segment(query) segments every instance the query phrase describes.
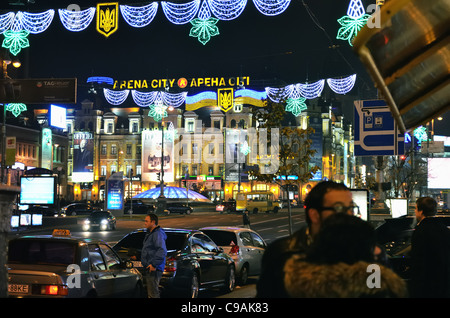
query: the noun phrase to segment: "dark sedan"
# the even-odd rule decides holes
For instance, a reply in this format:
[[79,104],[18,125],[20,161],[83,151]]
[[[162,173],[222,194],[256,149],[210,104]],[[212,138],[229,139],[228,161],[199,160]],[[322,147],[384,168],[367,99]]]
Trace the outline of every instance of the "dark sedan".
[[[164,229],[167,235],[166,245],[168,251],[166,259],[166,264],[161,281],[162,291],[163,296],[172,295],[176,296],[196,298],[200,289],[218,286],[222,286],[226,292],[231,292],[235,286],[235,265],[233,259],[225,253],[203,232],[196,230],[172,229]],[[130,233],[120,240],[113,248],[122,258],[126,259],[135,255],[138,261],[134,262],[134,267],[143,271],[142,265],[139,261],[144,237],[146,233],[146,229],[141,229]]]
[[193,211],[192,207],[186,205],[182,203],[167,203],[165,211],[166,214],[175,213],[185,214],[189,215]]
[[139,200],[135,200],[131,201],[132,200],[125,202],[124,211],[125,213],[129,213],[132,211],[133,214],[147,214],[153,212],[154,212],[155,208],[154,205],[143,203],[143,202]]
[[116,228],[116,219],[112,213],[108,211],[94,211],[96,212],[92,212],[84,222],[82,227],[84,231],[89,231],[94,229],[98,229],[103,231],[108,230],[115,230]]
[[140,297],[143,293],[142,276],[139,271],[133,268],[131,262],[123,262],[107,243],[101,241],[72,237],[68,230],[55,230],[52,236],[48,235],[18,237],[9,241],[8,256],[8,287],[9,297],[53,297],[57,298],[64,297],[76,298],[97,297]]
[[88,215],[92,212],[101,210],[100,208],[88,203],[72,203],[62,208],[62,212],[68,216],[73,215],[71,216],[80,215]]

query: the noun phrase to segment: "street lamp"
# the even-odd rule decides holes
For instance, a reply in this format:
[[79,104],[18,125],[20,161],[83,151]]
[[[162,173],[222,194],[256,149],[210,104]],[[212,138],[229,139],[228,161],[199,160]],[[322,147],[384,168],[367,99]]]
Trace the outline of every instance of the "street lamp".
[[[2,138],[1,161],[1,183],[5,185],[5,177],[6,155],[6,106],[4,103],[3,106],[2,131]],[[17,59],[12,62],[7,51],[2,49],[0,56],[2,67],[2,74],[1,79],[10,79],[7,73],[7,67],[12,63],[14,67],[18,68],[22,65],[18,59]]]
[[166,206],[166,202],[164,194],[164,118],[167,117],[167,110],[171,111],[174,109],[173,106],[166,106],[161,103],[158,107],[161,107],[161,136],[162,134],[161,143],[161,155],[160,188],[160,194],[158,198],[158,206],[159,212],[164,212],[164,210]]

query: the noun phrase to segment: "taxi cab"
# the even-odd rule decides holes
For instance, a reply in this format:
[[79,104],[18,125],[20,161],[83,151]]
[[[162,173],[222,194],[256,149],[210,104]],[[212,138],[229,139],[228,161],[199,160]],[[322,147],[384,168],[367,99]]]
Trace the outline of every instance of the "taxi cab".
[[8,293],[9,297],[138,297],[142,296],[143,291],[142,276],[130,263],[122,261],[116,253],[103,241],[72,237],[68,230],[54,230],[52,235],[25,236],[9,240],[8,257]]

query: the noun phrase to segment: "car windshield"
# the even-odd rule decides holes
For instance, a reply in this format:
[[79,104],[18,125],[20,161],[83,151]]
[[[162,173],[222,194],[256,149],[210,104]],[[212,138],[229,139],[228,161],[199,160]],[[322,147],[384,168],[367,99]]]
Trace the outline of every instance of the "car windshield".
[[8,254],[8,263],[33,264],[69,265],[75,263],[76,244],[70,242],[31,240],[20,240],[16,241],[11,241],[9,245]]
[[202,230],[205,234],[209,236],[218,246],[226,246],[231,245],[231,241],[235,245],[237,244],[236,239],[236,237],[235,233],[226,231],[212,230]]
[[90,214],[92,215],[89,215],[94,218],[105,218],[109,217],[109,213],[107,212],[102,211],[98,212],[94,212]]

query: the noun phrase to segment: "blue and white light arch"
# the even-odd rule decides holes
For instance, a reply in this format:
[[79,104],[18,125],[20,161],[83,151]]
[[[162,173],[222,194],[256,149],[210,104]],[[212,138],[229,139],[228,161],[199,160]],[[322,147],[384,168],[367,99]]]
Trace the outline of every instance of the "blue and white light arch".
[[[238,18],[247,6],[247,0],[193,0],[185,3],[178,3],[162,1],[149,3],[137,6],[123,5],[119,6],[122,18],[130,26],[136,28],[143,28],[149,25],[154,19],[160,6],[166,19],[175,25],[192,24],[190,35],[198,38],[201,43],[206,44],[212,36],[220,34],[217,27],[217,21],[228,21]],[[4,34],[3,47],[7,48],[15,55],[19,53],[21,49],[29,46],[28,35],[40,33],[48,29],[53,20],[55,10],[51,9],[40,13],[19,12],[10,12],[0,15],[0,34]],[[83,9],[77,8],[79,10],[58,9],[58,14],[63,27],[72,32],[79,32],[87,29],[95,18],[96,6]],[[288,8],[291,0],[253,0],[253,3],[259,12],[267,16],[272,16],[281,14]]]

